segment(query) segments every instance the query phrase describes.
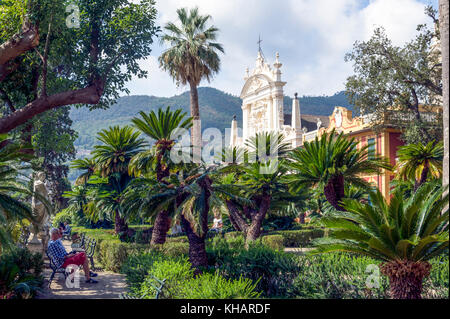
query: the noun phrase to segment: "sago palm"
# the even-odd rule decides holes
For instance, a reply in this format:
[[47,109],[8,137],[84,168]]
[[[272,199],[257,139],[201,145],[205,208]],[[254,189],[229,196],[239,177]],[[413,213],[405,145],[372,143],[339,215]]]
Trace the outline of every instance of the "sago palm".
[[338,251],[345,251],[370,256],[383,262],[381,272],[389,277],[392,297],[397,298],[421,298],[422,281],[429,273],[431,265],[426,261],[448,249],[449,239],[449,228],[448,194],[444,195],[444,190],[438,182],[431,182],[423,185],[409,198],[405,199],[401,190],[394,192],[389,204],[378,190],[370,193],[370,204],[350,199],[343,199],[343,206],[346,211],[322,218],[323,225],[331,229],[330,237],[321,239],[316,241],[316,250],[312,253],[320,253]]
[[425,145],[421,143],[405,145],[399,148],[398,153],[397,173],[399,178],[403,180],[409,180],[414,181],[415,185],[414,189],[416,189],[426,182],[429,177],[439,178],[442,176],[443,164],[444,149],[442,141],[440,142],[431,142]]
[[[32,212],[30,206],[26,201],[24,197],[31,197],[32,193],[27,187],[24,182],[20,182],[19,172],[25,168],[21,162],[25,159],[29,159],[30,157],[22,153],[19,145],[14,143],[10,143],[0,149],[0,253],[3,246],[9,246],[12,244],[10,234],[7,225],[14,221],[24,219],[33,220]],[[7,139],[7,135],[0,135],[0,144]]]
[[[191,116],[195,122],[200,120],[199,104],[197,87],[203,79],[210,80],[215,73],[219,72],[220,68],[220,61],[219,52],[224,52],[222,45],[216,42],[219,29],[213,26],[208,26],[208,22],[212,17],[208,15],[200,15],[198,8],[190,9],[182,8],[177,10],[178,19],[180,24],[179,26],[169,21],[164,28],[166,32],[160,40],[170,46],[159,58],[160,66],[179,84],[185,85],[189,83],[191,102],[190,100]],[[196,124],[193,128],[192,137],[193,145],[197,147],[201,147],[201,126]]]
[[75,181],[75,186],[85,185],[89,179],[94,173],[97,167],[97,161],[92,158],[84,158],[82,159],[77,159],[73,160],[71,164],[71,168],[74,169],[82,171]]
[[338,135],[333,131],[325,134],[311,142],[305,142],[303,148],[298,148],[292,151],[289,156],[290,161],[289,165],[292,172],[289,176],[292,190],[295,191],[303,187],[317,188],[324,193],[327,200],[332,206],[338,210],[343,210],[340,202],[345,196],[345,183],[349,183],[359,187],[370,189],[371,185],[360,176],[366,174],[380,174],[383,169],[391,170],[391,167],[386,159],[374,154],[369,154],[368,150],[369,144],[359,149],[358,148],[358,142],[353,138],[345,137],[342,133]]
[[128,176],[128,166],[131,159],[137,154],[147,145],[144,139],[140,138],[140,132],[136,132],[132,127],[127,126],[123,127],[115,126],[99,131],[97,139],[104,144],[94,146],[93,157],[97,164],[100,173],[103,177],[108,176],[114,173],[127,174]]
[[180,109],[173,111],[168,107],[164,110],[160,108],[156,114],[153,110],[147,114],[143,112],[139,112],[140,118],[136,117],[132,119],[133,125],[141,132],[150,138],[155,140],[155,144],[151,152],[148,151],[140,153],[133,161],[130,166],[131,170],[137,173],[153,170],[156,172],[157,179],[161,181],[164,177],[169,175],[170,152],[179,134],[188,129],[192,126],[192,118],[186,118],[186,114]]
[[[152,149],[138,154],[132,160],[130,164],[130,172],[135,173],[154,171],[156,174],[156,180],[160,182],[169,175],[173,164],[170,158],[170,152],[176,141],[178,135],[192,126],[192,118],[186,118],[186,114],[180,109],[173,111],[168,106],[166,110],[159,109],[157,114],[153,110],[148,114],[140,111],[141,118],[133,118],[132,121],[135,127],[144,134],[156,141]],[[152,234],[151,245],[162,244],[165,242],[168,229],[169,231],[168,215],[168,211],[160,211],[155,221]]]
[[137,179],[131,183],[124,197],[124,207],[126,211],[139,212],[146,217],[155,217],[155,212],[166,211],[173,217],[180,219],[183,228],[187,235],[189,242],[189,256],[192,266],[199,270],[203,267],[207,267],[207,259],[205,247],[206,234],[208,230],[208,215],[211,207],[217,204],[218,200],[215,195],[215,190],[208,172],[200,172],[200,167],[197,167],[193,170],[188,172],[184,170],[172,175],[168,177],[167,183],[161,183],[151,178],[146,178]]

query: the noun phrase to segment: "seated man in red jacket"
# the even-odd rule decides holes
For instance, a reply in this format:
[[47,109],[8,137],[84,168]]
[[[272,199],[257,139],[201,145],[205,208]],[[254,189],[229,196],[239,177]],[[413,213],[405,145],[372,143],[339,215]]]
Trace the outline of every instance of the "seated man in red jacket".
[[65,268],[69,265],[82,265],[85,275],[86,279],[86,283],[97,283],[99,282],[90,278],[98,275],[90,271],[89,262],[86,256],[85,252],[81,252],[73,253],[68,254],[65,249],[61,241],[62,234],[58,228],[52,228],[50,232],[51,238],[48,244],[48,251],[49,255],[55,263],[56,267],[61,268]]

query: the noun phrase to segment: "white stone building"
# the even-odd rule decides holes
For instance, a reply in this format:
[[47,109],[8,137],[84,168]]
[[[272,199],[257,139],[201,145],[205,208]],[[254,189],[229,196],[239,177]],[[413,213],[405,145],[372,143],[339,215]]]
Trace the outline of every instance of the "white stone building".
[[245,141],[257,133],[264,132],[281,132],[285,137],[285,141],[289,142],[294,149],[302,144],[303,134],[310,131],[310,134],[317,129],[328,125],[328,117],[307,115],[301,115],[299,101],[296,94],[293,100],[291,114],[285,114],[284,109],[284,96],[283,87],[287,84],[281,80],[281,70],[282,64],[279,60],[279,55],[277,52],[275,61],[272,66],[266,62],[260,50],[257,57],[255,69],[250,73],[248,67],[244,79],[245,83],[240,96],[242,100],[243,121],[242,126],[242,137],[238,133],[238,124],[236,118],[232,120],[230,146],[244,146]]

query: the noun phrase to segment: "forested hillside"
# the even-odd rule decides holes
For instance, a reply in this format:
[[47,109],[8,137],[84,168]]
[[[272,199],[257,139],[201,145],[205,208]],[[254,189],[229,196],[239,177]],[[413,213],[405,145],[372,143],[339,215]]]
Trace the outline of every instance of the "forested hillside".
[[[170,106],[173,108],[180,108],[189,113],[189,92],[169,98],[164,98],[152,96],[128,96],[120,98],[116,104],[107,110],[96,110],[90,111],[86,108],[77,109],[73,108],[70,115],[73,121],[73,127],[78,132],[79,136],[75,144],[78,150],[82,153],[91,150],[96,143],[96,133],[102,129],[115,125],[125,125],[130,124],[130,120],[141,111],[147,112]],[[238,122],[242,124],[241,98],[228,94],[216,89],[207,87],[203,87],[199,89],[199,100],[202,123],[202,128],[216,127],[222,131],[226,128],[230,126],[233,115],[237,115]],[[326,115],[330,115],[335,106],[341,106],[350,107],[344,93],[340,92],[332,96],[310,97],[300,97],[301,111],[303,114]],[[290,113],[292,100],[290,97],[285,97],[284,103],[286,113]]]

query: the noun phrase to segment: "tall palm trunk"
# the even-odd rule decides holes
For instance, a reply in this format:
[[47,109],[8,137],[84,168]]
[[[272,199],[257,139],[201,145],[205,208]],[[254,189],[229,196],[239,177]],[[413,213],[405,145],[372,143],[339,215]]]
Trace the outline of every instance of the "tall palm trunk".
[[200,114],[199,109],[199,102],[197,84],[190,80],[190,106],[191,116],[193,120],[192,132],[191,141],[193,148],[193,158],[194,162],[199,163],[201,158],[201,149],[202,145],[201,130]]
[[427,262],[415,262],[406,260],[402,261],[395,260],[384,264],[381,267],[381,272],[385,275],[389,277],[390,285],[390,290],[392,298],[397,299],[421,299],[422,287],[423,279],[430,274],[431,265]]
[[344,210],[340,204],[341,200],[345,197],[344,178],[343,175],[340,174],[331,178],[328,183],[324,188],[324,194],[327,200],[333,207],[339,211],[344,211]]
[[169,218],[169,212],[167,211],[162,211],[160,212],[159,212],[156,218],[152,232],[151,240],[150,244],[153,245],[164,244],[166,240],[167,232],[168,232],[170,227]]
[[188,238],[189,246],[189,259],[193,268],[195,268],[195,274],[201,273],[201,269],[208,266],[208,261],[206,251],[206,245],[205,243],[207,228],[203,236],[199,236],[193,231],[191,226],[189,222],[181,215],[181,223],[186,234]]
[[261,230],[262,224],[267,213],[270,207],[270,203],[271,199],[270,195],[266,194],[264,194],[261,200],[258,211],[257,212],[253,217],[250,225],[247,231],[246,238],[246,246],[248,247],[249,243],[256,240],[257,239],[261,236]]
[[185,219],[184,215],[181,215],[181,223],[184,230],[188,238],[189,246],[189,259],[193,268],[195,268],[195,274],[201,273],[203,268],[208,266],[208,261],[206,253],[206,247],[205,243],[206,237],[208,230],[208,214],[210,209],[209,202],[211,194],[210,186],[211,188],[212,181],[207,175],[205,178],[198,182],[199,186],[203,189],[205,195],[203,198],[203,209],[200,216],[199,221],[201,229],[201,234],[197,234],[193,229],[189,221]]
[[444,151],[443,174],[443,185],[445,186],[449,184],[449,146],[450,148],[449,139],[449,65],[449,8],[450,10],[449,0],[439,0],[439,15],[441,39],[442,65],[443,102],[443,119]]
[[[170,228],[169,215],[169,211],[162,211],[157,214],[153,228],[150,245],[164,244],[166,240],[167,233]],[[165,177],[169,176],[170,172],[168,166],[163,167],[162,163],[161,163],[164,152],[170,152],[171,146],[166,143],[165,145],[161,145],[161,149],[158,153],[157,158],[157,162],[156,173],[158,182],[161,182]]]
[[118,234],[120,233],[128,230],[128,226],[126,223],[124,218],[121,218],[119,212],[116,212],[115,215],[115,233]]

